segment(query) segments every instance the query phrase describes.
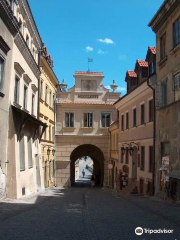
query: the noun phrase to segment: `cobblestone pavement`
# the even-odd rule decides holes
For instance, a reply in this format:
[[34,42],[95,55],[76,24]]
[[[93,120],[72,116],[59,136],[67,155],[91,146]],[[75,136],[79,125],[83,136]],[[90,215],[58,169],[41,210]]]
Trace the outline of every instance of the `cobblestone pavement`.
[[[157,239],[166,240],[180,240],[180,205],[161,201],[155,198],[150,198],[138,196],[115,196],[110,190],[97,188],[76,187],[69,189],[61,189],[57,188],[47,191],[36,196],[33,196],[19,200],[0,202],[0,240],[77,240],[132,240],[136,239],[151,240]],[[171,229],[175,232],[172,234],[149,234],[145,233],[139,237],[135,233],[135,227],[140,227],[150,229]]]

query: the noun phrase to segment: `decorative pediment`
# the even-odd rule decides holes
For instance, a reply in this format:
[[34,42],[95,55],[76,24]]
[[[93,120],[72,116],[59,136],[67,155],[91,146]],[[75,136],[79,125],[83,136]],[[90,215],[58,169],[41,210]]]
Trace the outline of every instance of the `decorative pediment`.
[[37,92],[38,90],[38,89],[35,84],[31,84],[31,87],[34,92]]
[[24,81],[29,85],[30,81],[31,83],[32,81],[28,75],[26,74],[24,74],[23,77]]
[[15,62],[14,64],[14,68],[19,75],[22,76],[22,75],[25,71],[24,70],[18,62]]

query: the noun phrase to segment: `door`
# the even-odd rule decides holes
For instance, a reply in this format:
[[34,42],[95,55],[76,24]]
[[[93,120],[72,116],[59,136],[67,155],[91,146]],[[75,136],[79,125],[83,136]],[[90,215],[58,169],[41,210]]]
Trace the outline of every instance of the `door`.
[[144,187],[144,180],[142,179],[140,179],[140,194],[143,194],[144,193],[144,189],[143,191]]

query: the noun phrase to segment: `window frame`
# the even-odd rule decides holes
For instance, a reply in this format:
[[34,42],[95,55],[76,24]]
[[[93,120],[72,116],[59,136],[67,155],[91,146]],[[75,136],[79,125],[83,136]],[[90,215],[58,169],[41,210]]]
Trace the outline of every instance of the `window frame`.
[[[93,128],[93,124],[94,116],[93,112],[84,112],[83,115],[83,128]],[[85,115],[88,115],[86,116],[87,118],[87,126],[85,126]],[[91,119],[92,117],[92,121]]]
[[124,114],[122,114],[121,117],[121,131],[124,131]]
[[[174,101],[176,101],[180,100],[180,72],[177,72],[177,73],[173,75],[174,90]],[[177,92],[179,93],[179,96],[176,100],[176,84],[178,86],[178,88]],[[179,78],[177,82],[177,83],[175,81],[176,76],[179,76]]]
[[[74,112],[65,112],[64,122],[65,124],[63,125],[67,128],[74,128],[74,122],[75,116]],[[68,127],[66,124],[66,117],[67,113],[69,115],[68,118],[69,118],[68,121]],[[73,116],[73,126],[71,126],[71,118],[70,120],[71,117],[72,116]],[[72,114],[72,115],[71,115],[71,114]]]
[[[24,87],[23,100],[23,108],[27,110],[27,106],[28,94],[28,87],[24,82]],[[26,92],[25,90],[26,88]]]
[[[19,94],[20,82],[20,78],[16,73],[15,75],[15,79],[14,94],[14,103],[19,104]],[[17,82],[17,86],[16,84]],[[16,81],[17,80],[19,81]]]
[[160,38],[160,60],[163,60],[166,56],[166,31]]
[[137,108],[133,108],[133,127],[137,127]]
[[149,122],[153,122],[154,120],[154,100],[152,99],[150,99],[148,103],[149,109]]
[[126,129],[129,129],[129,112],[126,112]]
[[[173,47],[175,48],[180,42],[180,17],[179,17],[174,21],[173,26]],[[178,24],[177,29],[174,28],[176,28],[175,24],[177,23]]]
[[144,103],[140,105],[140,115],[141,125],[144,125],[145,123],[145,103]]
[[141,146],[141,156],[140,169],[141,171],[145,171],[145,146]]
[[2,61],[2,65],[0,64],[2,67],[0,73],[1,73],[0,76],[0,91],[2,91],[4,83],[5,68],[5,59],[0,53],[0,61]]
[[[108,128],[110,126],[111,122],[111,113],[109,112],[101,112],[101,128]],[[105,119],[105,126],[103,126],[103,123],[102,118],[103,114],[109,114],[110,116],[109,120],[109,124],[107,124],[107,116]]]
[[[167,91],[168,93],[168,87],[167,80],[163,81],[161,83],[161,97],[162,107],[164,107],[168,105],[168,96]],[[166,91],[164,87],[166,86]],[[166,93],[167,94],[164,93],[165,91]]]
[[32,92],[31,101],[31,114],[34,115],[36,114],[34,112],[35,108],[35,93]]

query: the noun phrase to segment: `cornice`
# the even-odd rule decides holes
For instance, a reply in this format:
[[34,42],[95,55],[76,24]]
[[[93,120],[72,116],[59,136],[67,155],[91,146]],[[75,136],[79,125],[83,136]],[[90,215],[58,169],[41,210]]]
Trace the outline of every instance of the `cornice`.
[[0,0],[0,11],[1,17],[9,30],[14,37],[18,32],[19,30],[19,25],[17,20],[14,16],[12,11],[9,5],[6,0]]
[[17,46],[22,55],[26,61],[28,65],[29,66],[36,77],[37,78],[39,79],[40,75],[40,71],[38,66],[34,59],[34,57],[33,57],[31,52],[26,43],[21,33],[19,31],[15,38],[15,43]]
[[164,23],[169,17],[178,6],[180,4],[180,0],[166,0],[161,6],[153,18],[148,25],[148,26],[152,28],[152,30],[156,33],[161,27]]

